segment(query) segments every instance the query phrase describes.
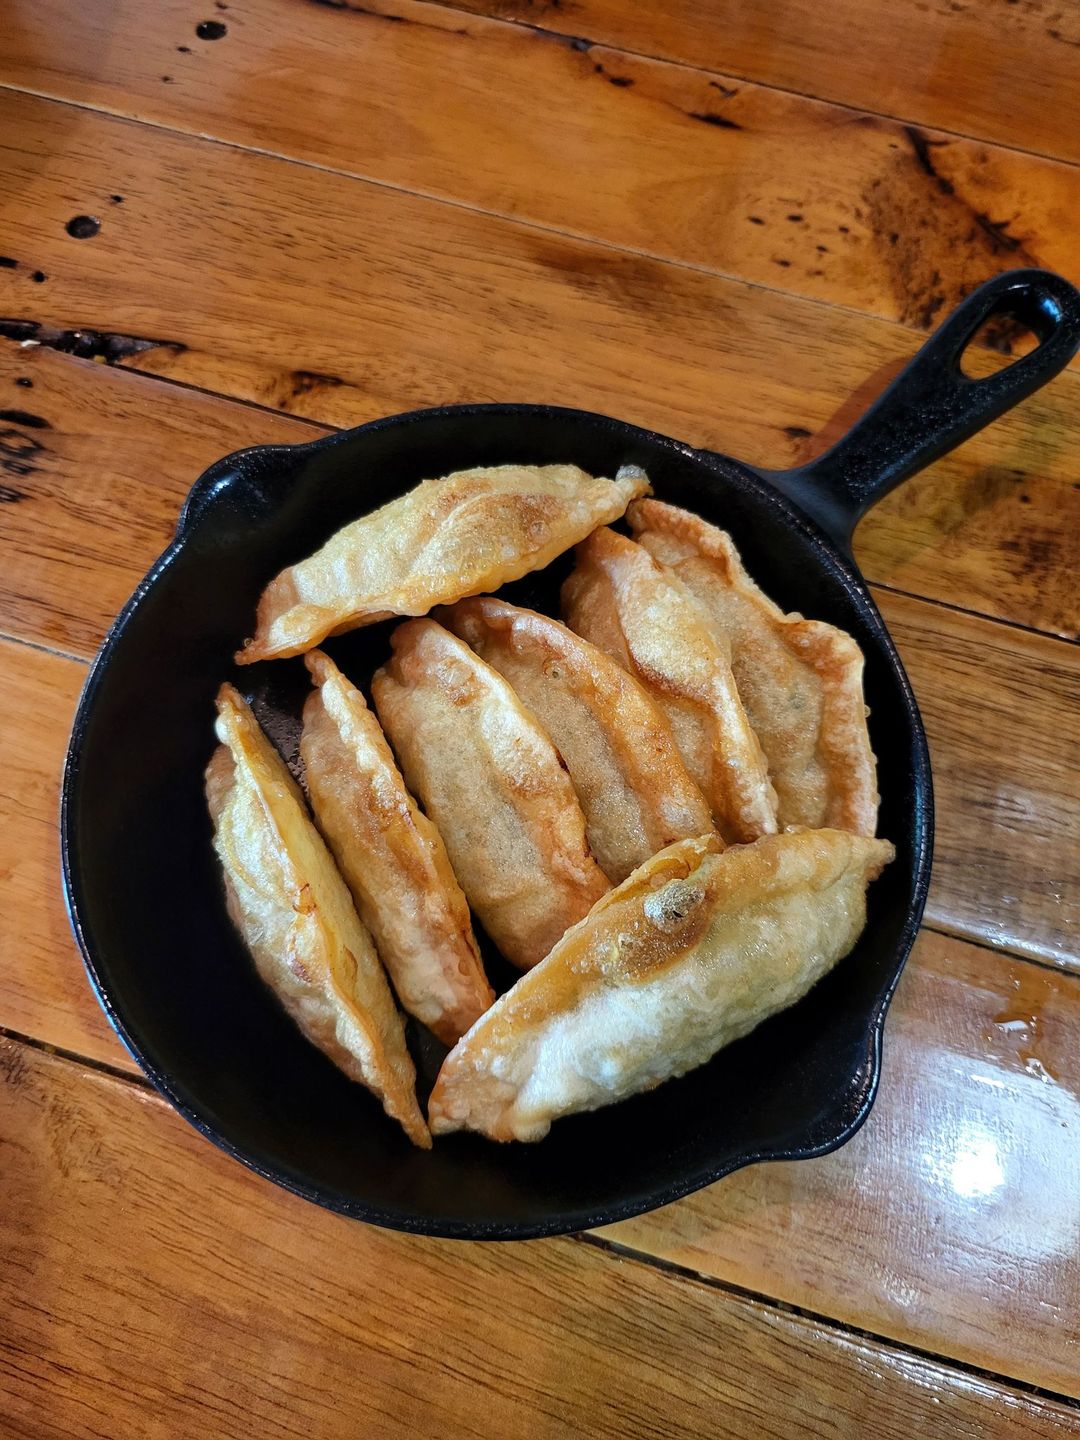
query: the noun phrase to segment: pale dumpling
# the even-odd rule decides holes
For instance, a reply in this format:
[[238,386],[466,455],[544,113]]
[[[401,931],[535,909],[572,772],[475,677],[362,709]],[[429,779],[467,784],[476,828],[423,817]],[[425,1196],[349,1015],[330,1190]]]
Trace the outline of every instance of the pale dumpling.
[[644,686],[668,719],[686,767],[708,801],[718,830],[726,841],[743,843],[776,831],[776,800],[764,755],[741,702],[724,642],[691,593],[641,546],[605,527],[596,531],[576,549],[576,566],[562,588],[563,615],[570,628],[609,654]]
[[866,921],[866,888],[893,856],[892,845],[838,830],[780,834],[719,853],[715,836],[678,842],[648,861],[574,926],[540,965],[518,980],[446,1057],[428,1104],[433,1135],[467,1129],[497,1140],[540,1140],[556,1118],[616,1102],[694,1068],[776,1012],[795,1003],[854,945]]
[[228,912],[252,954],[257,970],[306,1037],[350,1077],[369,1088],[415,1144],[426,1149],[432,1142],[415,1097],[415,1071],[405,1044],[403,1024],[372,942],[356,913],[348,890],[307,812],[298,787],[242,697],[227,683],[218,693],[216,729],[220,742],[206,773],[206,792],[214,830],[214,845],[223,868]]
[[765,753],[776,794],[778,826],[835,827],[873,836],[877,818],[876,765],[869,738],[862,681],[863,655],[850,635],[825,623],[782,612],[751,580],[729,535],[689,512],[649,499],[632,505],[628,518],[638,540],[657,561],[670,568],[705,609],[730,646],[732,672],[749,719]]
[[423,616],[435,605],[490,590],[544,566],[595,528],[621,516],[630,500],[649,492],[648,480],[640,470],[627,467],[613,479],[591,476],[573,464],[536,466],[508,465],[459,471],[440,479],[424,481],[406,494],[342,528],[314,554],[282,571],[267,587],[259,601],[255,634],[235,657],[240,664],[300,654],[327,637],[396,615]]

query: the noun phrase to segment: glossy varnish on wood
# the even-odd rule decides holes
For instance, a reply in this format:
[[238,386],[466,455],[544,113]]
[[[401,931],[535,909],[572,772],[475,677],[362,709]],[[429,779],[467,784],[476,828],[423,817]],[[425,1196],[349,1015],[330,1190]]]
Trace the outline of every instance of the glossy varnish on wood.
[[4,1414],[16,1434],[50,1437],[128,1433],[173,1440],[181,1415],[185,1433],[221,1436],[469,1436],[622,1437],[628,1434],[770,1440],[866,1433],[889,1440],[1075,1435],[1075,1413],[1062,1406],[705,1286],[565,1240],[486,1247],[440,1244],[357,1226],[270,1188],[209,1147],[154,1096],[0,1039],[0,1157],[7,1180],[0,1218],[0,1298],[6,1323],[0,1357]]
[[[0,94],[0,185],[21,199],[4,231],[17,266],[0,269],[0,332],[106,355],[204,387],[294,411],[333,424],[352,424],[416,406],[471,399],[546,401],[599,410],[764,464],[792,464],[839,434],[916,346],[912,333],[895,325],[486,217],[281,161],[221,148],[207,166],[203,144],[30,98]],[[1080,618],[1075,584],[1080,506],[1071,433],[1080,421],[1080,375],[1071,373],[885,503],[865,524],[869,578],[1043,628],[1075,634]],[[99,234],[74,240],[64,227],[77,212],[102,213]]]
[[1057,0],[891,0],[887,5],[859,0],[724,0],[642,0],[631,5],[622,0],[451,0],[456,8],[482,14],[496,14],[570,35],[584,36],[847,104],[1076,161],[1080,159],[1080,88],[1076,83],[1079,36],[1076,9]]
[[[975,441],[888,497],[859,528],[856,552],[900,647],[928,723],[939,797],[939,840],[928,919],[888,1017],[881,1096],[852,1144],[815,1162],[759,1167],[593,1240],[482,1248],[430,1243],[353,1226],[268,1187],[193,1135],[141,1083],[86,987],[58,891],[59,766],[86,659],[139,574],[170,536],[184,491],[222,452],[446,400],[542,400],[601,410],[776,468],[803,461],[841,433],[918,344],[918,330],[982,275],[1036,259],[1076,275],[1075,208],[1080,49],[1059,0],[739,0],[449,0],[296,5],[288,0],[220,0],[208,8],[15,2],[0,19],[0,348],[0,633],[0,886],[0,1028],[31,1038],[0,1051],[0,1431],[21,1437],[231,1435],[670,1436],[1080,1436],[1080,1412],[1015,1384],[1080,1397],[1077,1169],[1080,1015],[1077,945],[1076,648],[1080,551],[1080,375],[1075,368]],[[978,374],[1001,362],[985,350],[968,362]]]
[[40,0],[0,48],[0,81],[279,153],[763,284],[928,327],[980,281],[1010,265],[1041,264],[1080,277],[1080,261],[1066,217],[1080,209],[1080,169],[1007,149],[946,136],[765,88],[516,25],[477,18],[422,0],[375,0],[370,6],[310,6],[299,21],[293,0],[251,0],[230,8],[221,44],[194,43],[187,0],[149,9],[140,0],[75,10],[65,0]]
[[1080,1341],[1074,1321],[1080,1302],[1080,1150],[1074,1140],[1080,1121],[1080,980],[1025,963],[1005,964],[981,949],[924,932],[906,970],[886,1025],[881,1094],[865,1127],[849,1145],[823,1160],[753,1167],[676,1205],[602,1232],[623,1244],[815,1311],[827,1297],[827,1313],[868,1330],[1073,1394],[1080,1374]]
[[[887,1090],[900,1090],[883,1127],[875,1114],[858,1144],[814,1165],[756,1169],[716,1190],[716,1224],[706,1196],[692,1201],[701,1255],[677,1225],[670,1243],[663,1216],[630,1226],[633,1245],[866,1328],[1055,1389],[1068,1389],[1074,1337],[1060,1316],[1080,1299],[1080,1282],[1064,1248],[1076,1175],[1052,1142],[1057,1128],[1068,1130],[1077,1082],[1072,1044],[1080,984],[932,935],[922,942],[887,1029]],[[63,610],[24,611],[27,638],[62,635],[88,654],[115,605],[167,537],[187,478],[172,474],[174,464],[204,464],[212,448],[313,434],[311,426],[46,352],[15,352],[24,403],[53,418],[45,442],[56,436],[55,467],[44,489],[36,473],[20,477],[27,522],[16,544],[9,529],[0,538],[1,567],[14,586],[65,596]],[[928,716],[939,773],[940,845],[931,914],[962,928],[1001,914],[994,887],[1020,884],[1024,899],[1004,943],[1034,936],[1041,947],[1059,943],[1061,910],[1041,888],[1042,867],[1069,862],[1058,836],[1068,832],[1066,770],[1068,711],[1049,717],[1021,754],[1009,743],[1034,691],[1053,693],[1053,664],[1075,654],[1060,643],[909,600],[881,596]],[[9,883],[0,950],[0,1025],[111,1064],[131,1067],[86,988],[56,886],[58,782],[70,715],[84,666],[24,645],[0,645],[4,706],[0,747],[10,758],[0,813],[0,867]],[[1016,1237],[1001,1230],[1003,1215],[1023,1224],[1035,1195],[1044,1215],[1061,1213],[1060,1232],[1016,1273],[999,1254],[990,1292],[981,1260],[997,1234],[1006,1253]],[[129,475],[105,514],[139,508],[144,528],[126,549],[89,506],[73,512],[58,502],[81,483],[93,495],[121,470],[118,453],[127,454]],[[1000,795],[1008,784],[1037,822],[1020,843],[987,823],[987,785]],[[931,1253],[911,1253],[909,1225],[932,1213],[953,1222]],[[64,588],[63,552],[97,557],[77,585]],[[777,1214],[798,1217],[797,1253],[772,1228]],[[948,1302],[934,1296],[932,1276],[943,1269],[950,1275]],[[1024,1128],[1024,1105],[1036,1104],[1045,1124]],[[38,550],[51,556],[46,575],[33,568]],[[987,1138],[1008,1137],[992,1155]],[[821,1257],[843,1258],[830,1272]],[[853,1193],[865,1207],[853,1217]]]
[[[1054,1390],[1075,1390],[1078,1342],[1066,1316],[1080,1306],[1080,1282],[1075,1249],[1080,1156],[1059,1139],[1075,1126],[1080,1077],[1080,981],[926,932],[920,941],[888,1020],[883,1094],[863,1134],[850,1146],[814,1164],[757,1167],[671,1209],[615,1229],[621,1243],[878,1333]],[[0,921],[0,1028],[31,1035],[61,1049],[133,1071],[134,1064],[110,1031],[85,982],[55,882],[57,783],[68,715],[83,674],[81,665],[19,645],[0,645],[0,679],[7,702],[0,720],[0,750],[10,758],[0,811],[0,872],[7,874],[9,902]],[[914,1232],[935,1221],[933,1250],[912,1246]]]

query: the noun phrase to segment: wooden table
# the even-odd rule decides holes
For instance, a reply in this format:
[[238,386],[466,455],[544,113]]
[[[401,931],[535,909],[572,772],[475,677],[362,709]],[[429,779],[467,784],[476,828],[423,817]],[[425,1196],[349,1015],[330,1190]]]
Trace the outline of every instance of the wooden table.
[[828,1159],[750,1169],[664,1211],[575,1239],[477,1248],[386,1234],[322,1212],[267,1185],[199,1139],[143,1082],[92,1000],[66,921],[57,871],[57,789],[73,704],[106,625],[169,535],[187,486],[220,453],[443,401],[528,399],[590,407],[777,467],[817,452],[851,420],[958,296],[1001,268],[1037,262],[1080,279],[1080,25],[1075,7],[1036,0],[317,0],[7,0],[0,21],[0,657],[2,671],[0,821],[0,1432],[15,1437],[562,1437],[1080,1436],[1080,1017],[1077,590],[1080,523],[1080,373],[1076,370],[883,503],[860,527],[856,552],[907,663],[931,736],[941,819],[927,922],[888,1018],[881,1098],[863,1131]]

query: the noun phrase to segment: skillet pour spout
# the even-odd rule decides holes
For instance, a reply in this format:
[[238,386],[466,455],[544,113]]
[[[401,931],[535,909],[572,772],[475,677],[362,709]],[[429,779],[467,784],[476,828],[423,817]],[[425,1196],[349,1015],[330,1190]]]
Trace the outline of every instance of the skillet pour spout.
[[[1054,377],[1080,346],[1080,294],[1061,277],[1018,269],[992,279],[961,304],[852,430],[817,459],[795,470],[773,473],[592,412],[541,405],[460,405],[400,414],[299,446],[257,447],[223,458],[197,480],[180,516],[177,534],[114,622],[88,677],[73,726],[62,791],[62,851],[67,905],[92,985],[111,1023],[152,1082],[186,1119],[229,1154],[288,1190],[341,1213],[397,1229],[467,1239],[530,1238],[610,1223],[683,1196],[751,1162],[817,1156],[845,1142],[867,1117],[879,1082],[884,1015],[919,926],[929,881],[934,806],[925,734],[904,668],[849,550],[853,526],[872,503]],[[304,1040],[259,980],[227,917],[201,786],[211,749],[214,694],[226,678],[243,690],[286,760],[295,757],[308,676],[300,659],[234,669],[232,655],[250,630],[258,596],[274,574],[321,546],[337,529],[431,477],[478,465],[568,463],[608,476],[627,463],[646,469],[656,495],[730,531],[751,575],[778,604],[848,630],[863,650],[871,743],[879,759],[880,832],[896,845],[897,857],[870,889],[867,926],[853,952],[801,1001],[686,1076],[606,1110],[562,1120],[541,1144],[494,1146],[470,1135],[451,1135],[421,1154],[385,1119],[377,1103]],[[984,321],[1006,315],[1031,328],[1039,342],[1033,351],[983,379],[963,374],[962,354]],[[363,686],[388,653],[388,623],[332,639],[326,646],[353,681]],[[507,599],[554,614],[568,559],[506,587]],[[419,1030],[411,1036],[424,1101],[444,1052]],[[511,978],[490,949],[484,963],[499,989]]]

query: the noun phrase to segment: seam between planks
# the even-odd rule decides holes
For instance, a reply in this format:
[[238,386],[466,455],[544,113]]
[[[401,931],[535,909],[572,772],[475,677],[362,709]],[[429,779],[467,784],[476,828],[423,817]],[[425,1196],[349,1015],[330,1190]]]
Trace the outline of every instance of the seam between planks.
[[[320,433],[341,433],[346,427],[294,413],[285,408],[270,406],[254,400],[177,378],[165,373],[140,368],[136,362],[119,361],[107,367],[138,375],[147,381],[162,384],[254,410],[259,413],[289,420],[310,427],[314,433],[312,438],[318,438]],[[878,580],[868,578],[855,562],[864,583],[869,589],[939,608],[953,614],[971,617],[1039,638],[1060,643],[1069,650],[1080,649],[1080,638],[1067,635],[921,593]],[[59,648],[38,643],[0,630],[0,638],[34,646],[47,652],[78,660],[83,658]],[[6,344],[19,348],[56,348],[47,341],[6,339],[0,335],[0,347]]]
[[770,81],[766,81],[732,71],[720,70],[686,60],[635,49],[619,43],[576,36],[567,31],[554,30],[511,16],[482,13],[455,5],[452,0],[426,0],[456,14],[498,25],[512,26],[565,44],[578,39],[583,45],[700,74],[732,80],[819,104],[832,106],[856,115],[867,115],[902,125],[908,124],[931,130],[939,134],[1076,168],[1079,162],[1045,151],[1003,142],[978,134],[952,129],[913,117],[870,108]]
[[[187,129],[87,101],[68,99],[44,91],[0,81],[0,92],[25,95],[59,107],[78,110],[197,143],[205,143],[291,165],[455,209],[512,226],[658,264],[719,279],[789,301],[895,327],[918,338],[921,344],[931,332],[887,315],[777,287],[724,270],[687,259],[681,259],[511,213],[487,208],[454,196],[432,192],[353,171],[339,169],[325,163],[191,129]],[[975,341],[978,349],[994,353],[992,347]]]
[[1058,1404],[1071,1411],[1080,1411],[1080,1398],[1038,1386],[1026,1381],[835,1319],[822,1312],[771,1297],[766,1293],[698,1271],[691,1266],[642,1250],[594,1231],[577,1232],[572,1239],[621,1257],[631,1258],[664,1272],[690,1280],[732,1296],[757,1303],[775,1312],[795,1316],[855,1340],[867,1341],[944,1367],[1026,1396]]
[[[1030,965],[1080,984],[1080,972],[1067,965],[1005,946],[992,945],[982,938],[938,920],[929,920],[924,917],[920,924],[920,930],[927,930],[945,938],[959,940],[995,956]],[[0,631],[0,641],[23,647],[60,659],[73,662],[87,669],[92,662],[85,657],[5,631]],[[75,1052],[70,1052],[72,1059],[95,1063]],[[1071,648],[1077,648],[1070,642],[1063,642]],[[0,1034],[8,1033],[0,1025]],[[1033,631],[1041,637],[1045,632]],[[912,596],[917,602],[923,597]],[[1053,640],[1061,637],[1047,636]],[[990,623],[1005,623],[997,620]],[[33,1043],[27,1036],[27,1043]],[[958,611],[965,614],[974,612]]]
[[47,655],[76,663],[88,669],[90,662],[86,657],[25,637],[13,634],[0,629],[0,642],[5,642],[24,647]]
[[[994,944],[979,936],[973,935],[957,928],[951,928],[941,920],[928,919],[924,916],[919,928],[948,939],[963,942],[997,957],[1030,965],[1071,981],[1080,982],[1080,971],[1070,965]],[[1075,960],[1080,956],[1070,956]]]
[[938,597],[929,596],[884,582],[867,579],[860,568],[859,572],[868,588],[934,606],[954,614],[970,616],[1040,638],[1057,641],[1071,649],[1080,648],[1080,638],[1054,631],[1042,629],[1024,622],[972,609]]
[[[794,1316],[818,1326],[834,1335],[879,1346],[937,1364],[943,1368],[972,1376],[997,1388],[1006,1388],[1019,1395],[1058,1404],[1071,1411],[1080,1409],[1077,1398],[1037,1386],[1032,1383],[859,1327],[822,1312],[788,1302],[754,1289],[718,1277],[592,1231],[573,1233],[566,1238],[620,1259],[646,1266],[675,1278],[696,1283],[735,1299],[758,1305],[776,1315]],[[68,1050],[43,1042],[5,1026],[0,1026],[0,1037],[75,1067],[89,1070],[137,1090],[154,1095],[166,1107],[168,1102],[141,1072],[132,1073],[102,1061],[88,1059]]]
[[[137,375],[148,381],[152,381],[230,404],[240,406],[280,420],[285,419],[298,425],[308,426],[314,431],[313,440],[324,433],[338,433],[347,428],[329,421],[315,419],[284,408],[267,404],[251,398],[213,389],[190,380],[180,378],[171,374],[142,368],[133,357],[120,360],[106,360],[103,368]],[[0,334],[0,347],[8,346],[32,352],[37,349],[52,350],[78,364],[99,364],[85,356],[71,353],[48,341],[31,338],[19,340]],[[29,324],[38,323],[21,317],[4,317],[5,320]],[[74,325],[68,329],[76,331],[82,327]],[[89,330],[101,327],[84,327]],[[0,348],[0,356],[6,352]]]
[[130,1084],[139,1089],[157,1094],[156,1088],[140,1068],[133,1072],[110,1062],[84,1055],[69,1048],[55,1045],[8,1026],[0,1025],[0,1038],[25,1046],[30,1049],[62,1060],[67,1063],[105,1075],[112,1079]]

